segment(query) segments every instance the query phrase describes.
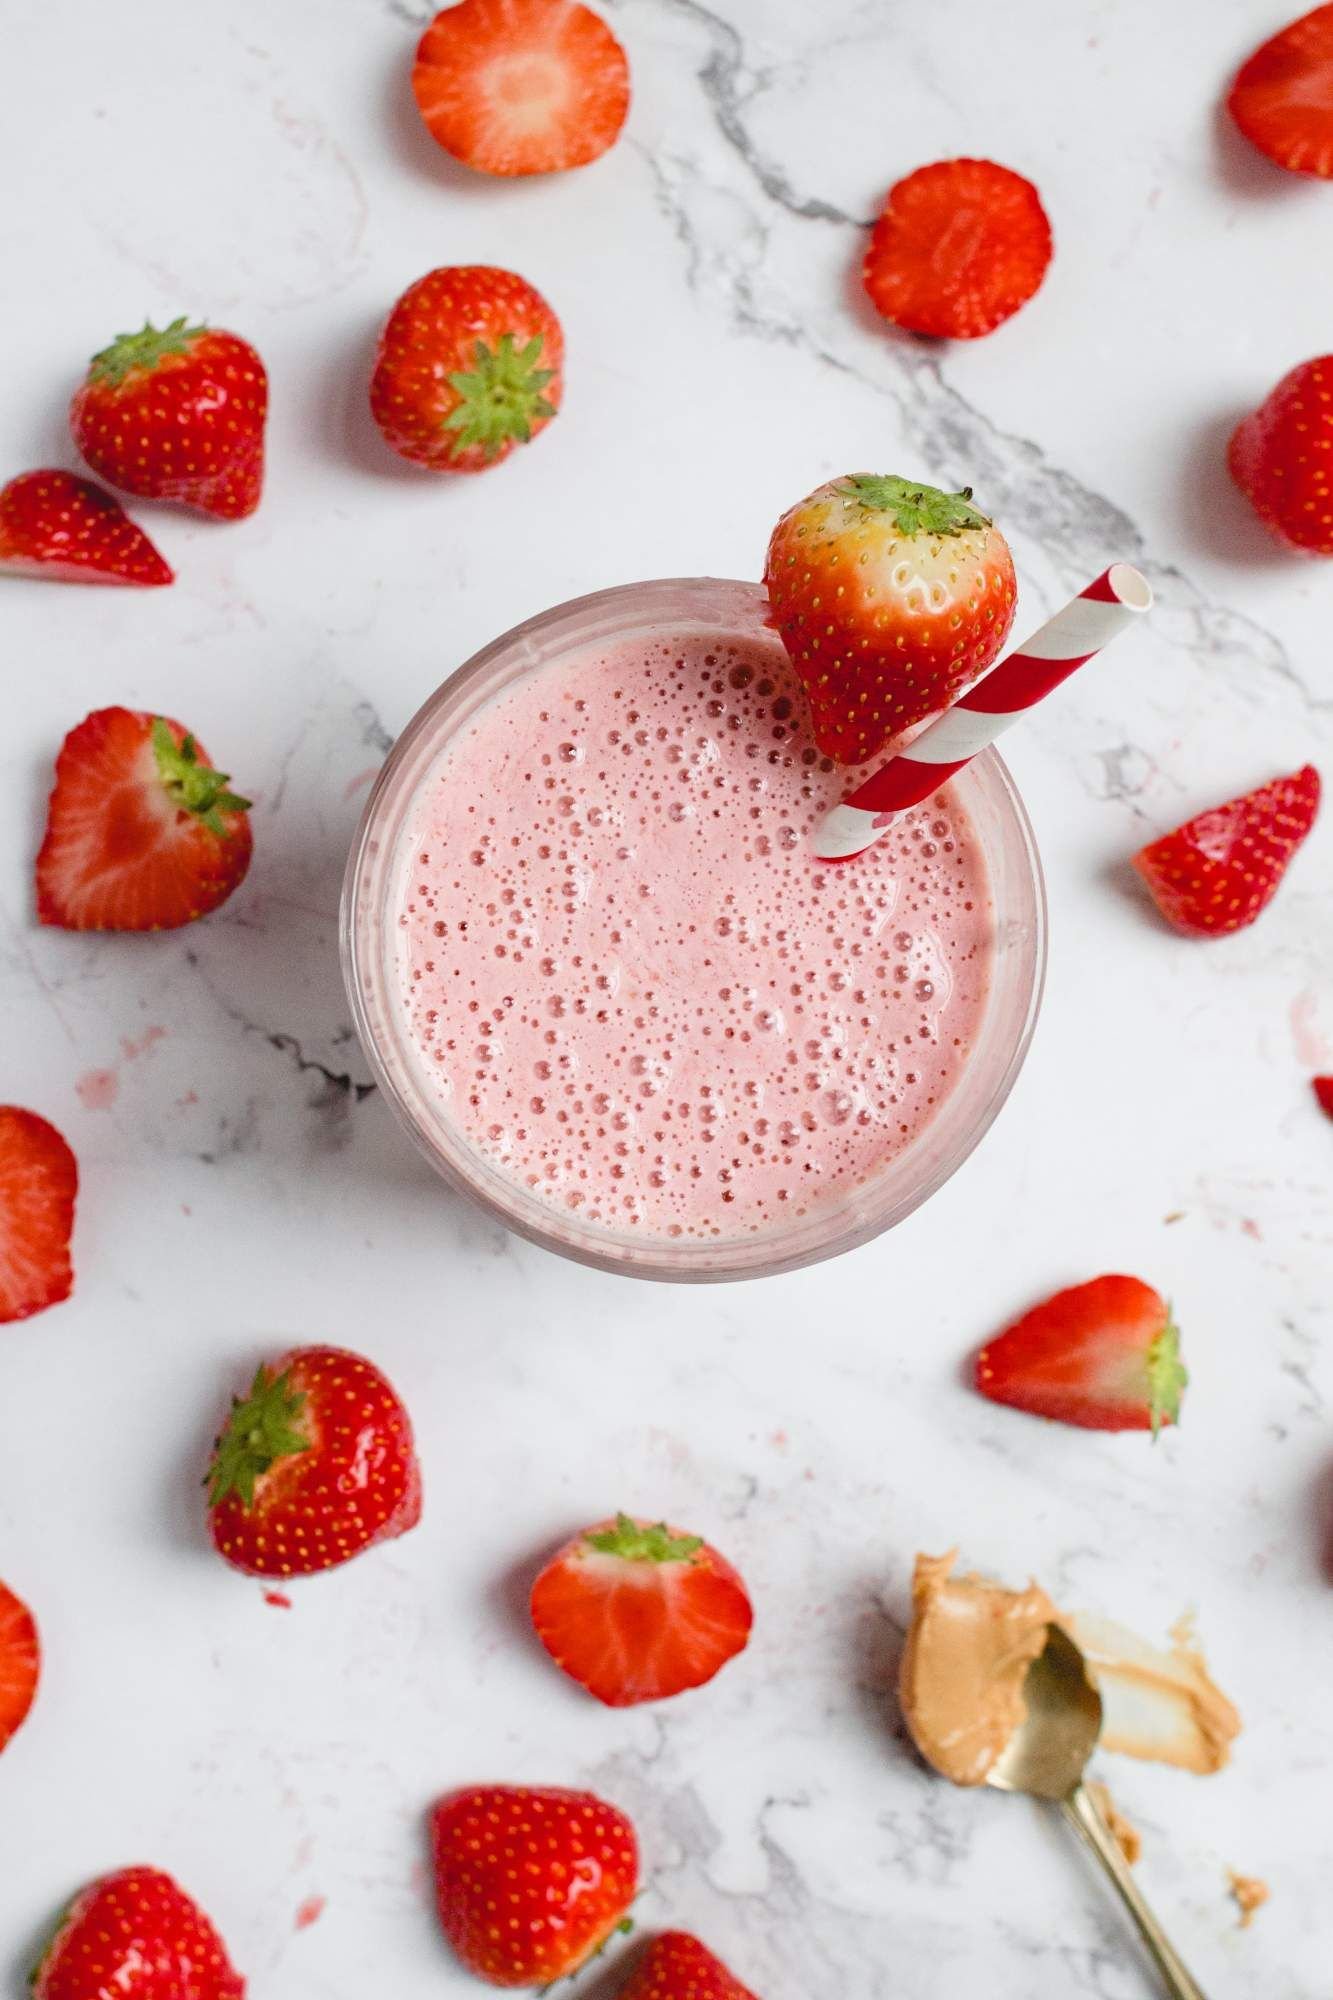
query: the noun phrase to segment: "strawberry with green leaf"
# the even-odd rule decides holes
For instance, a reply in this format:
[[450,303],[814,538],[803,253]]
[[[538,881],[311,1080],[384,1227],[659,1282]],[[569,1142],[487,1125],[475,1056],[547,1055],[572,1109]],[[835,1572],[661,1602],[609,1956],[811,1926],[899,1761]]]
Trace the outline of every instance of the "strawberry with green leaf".
[[409,1414],[395,1390],[371,1362],[343,1349],[317,1345],[293,1350],[273,1364],[259,1366],[247,1395],[237,1397],[216,1444],[207,1482],[210,1526],[215,1548],[232,1566],[248,1574],[269,1577],[305,1576],[338,1566],[379,1542],[407,1533],[421,1518],[421,1482]]
[[150,931],[181,926],[217,908],[233,893],[248,871],[252,850],[248,800],[231,791],[229,775],[214,768],[196,737],[170,718],[116,707],[95,711],[66,736],[57,760],[45,835],[36,863],[37,914],[42,923],[70,930]]
[[381,334],[370,391],[372,416],[388,443],[402,456],[437,471],[478,472],[501,462],[520,444],[529,443],[557,415],[563,392],[563,333],[555,313],[537,291],[516,274],[496,267],[468,266],[435,269],[409,288],[395,305]]
[[1066,1424],[1107,1431],[1146,1430],[1156,1435],[1163,1426],[1177,1423],[1188,1376],[1180,1356],[1180,1337],[1167,1304],[1156,1290],[1133,1276],[1107,1275],[1053,1294],[980,1350],[975,1363],[975,1387],[990,1400]]

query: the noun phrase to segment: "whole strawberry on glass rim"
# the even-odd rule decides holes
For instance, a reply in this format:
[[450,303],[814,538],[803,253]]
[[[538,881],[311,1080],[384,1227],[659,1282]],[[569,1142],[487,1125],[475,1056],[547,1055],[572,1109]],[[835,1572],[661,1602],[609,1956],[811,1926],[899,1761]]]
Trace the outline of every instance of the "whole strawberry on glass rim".
[[1293,856],[1315,824],[1322,784],[1314,766],[1309,765],[1198,815],[1141,849],[1131,861],[1165,919],[1175,928],[1191,936],[1220,936],[1245,928],[1256,920],[1276,894]]
[[1298,365],[1280,380],[1261,405],[1238,424],[1228,443],[1228,463],[1231,475],[1268,529],[1289,547],[1311,555],[1333,556],[1333,355],[1324,355]]
[[730,1563],[700,1537],[621,1513],[572,1538],[540,1573],[531,1593],[531,1614],[539,1638],[560,1667],[605,1704],[618,1707],[672,1696],[710,1681],[748,1642],[754,1615],[742,1579]]
[[1156,1290],[1136,1277],[1111,1274],[1062,1290],[1027,1312],[977,1353],[974,1375],[975,1387],[990,1400],[1073,1426],[1110,1431],[1157,1431],[1178,1421],[1188,1376],[1180,1357],[1180,1337],[1167,1304]]
[[148,323],[137,333],[120,335],[94,357],[70,407],[71,430],[85,460],[109,483],[143,497],[175,501],[222,519],[240,519],[256,511],[262,493],[268,388],[265,368],[253,345],[233,333],[190,324],[183,316],[160,330]]
[[576,1972],[605,1947],[616,1931],[631,1928],[628,1912],[637,1890],[638,1848],[633,1826],[623,1813],[594,1794],[553,1787],[487,1785],[458,1791],[440,1801],[432,1813],[431,1826],[437,1906],[444,1933],[463,1964],[476,1976],[499,1987],[545,1987]]
[[247,1395],[236,1397],[215,1448],[207,1480],[210,1530],[215,1547],[230,1565],[248,1574],[267,1577],[307,1576],[336,1567],[376,1544],[409,1532],[421,1518],[421,1482],[409,1413],[390,1383],[370,1361],[343,1349],[316,1346],[292,1350],[273,1364],[259,1366]]
[[769,543],[764,576],[771,618],[806,689],[816,743],[824,753],[845,764],[863,764],[893,740],[950,704],[995,661],[1013,624],[1017,578],[1004,534],[973,503],[970,488],[953,494],[894,475],[856,474],[827,482],[781,516]]
[[401,456],[434,470],[473,473],[500,463],[519,443],[528,444],[558,412],[563,392],[563,336],[558,318],[536,289],[512,272],[487,265],[435,269],[407,289],[391,311],[380,337],[370,389],[371,414],[385,439]]
[[68,1905],[31,1978],[33,2000],[165,2000],[244,2000],[247,1984],[231,1964],[224,1943],[209,1918],[168,1874],[152,1867],[127,1867],[94,1882]]
[[45,833],[36,864],[36,901],[40,923],[72,930],[154,931],[182,926],[221,906],[246,876],[252,851],[248,800],[231,791],[229,775],[212,767],[198,739],[172,718],[116,707],[95,711],[66,735],[57,759]]

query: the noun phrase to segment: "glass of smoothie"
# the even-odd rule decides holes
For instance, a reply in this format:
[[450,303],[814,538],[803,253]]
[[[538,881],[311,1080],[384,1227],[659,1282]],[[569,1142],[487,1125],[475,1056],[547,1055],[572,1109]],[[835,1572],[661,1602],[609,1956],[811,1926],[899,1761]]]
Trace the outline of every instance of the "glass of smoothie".
[[810,735],[802,691],[754,583],[680,578],[609,589],[554,608],[488,645],[432,695],[394,746],[371,796],[348,863],[342,910],[343,961],[356,1025],[377,1081],[423,1153],[445,1179],[528,1239],[602,1269],[663,1280],[719,1280],[789,1271],[861,1244],[899,1222],[955,1172],[995,1118],[1022,1064],[1039,1004],[1045,957],[1044,891],[1031,828],[1002,760],[988,749],[858,859],[830,866],[808,851],[809,831],[858,776],[820,756]]

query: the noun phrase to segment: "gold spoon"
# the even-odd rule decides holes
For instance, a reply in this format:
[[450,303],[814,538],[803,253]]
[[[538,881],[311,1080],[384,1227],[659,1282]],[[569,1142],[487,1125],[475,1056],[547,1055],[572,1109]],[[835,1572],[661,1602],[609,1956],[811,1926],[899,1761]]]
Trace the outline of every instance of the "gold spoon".
[[1099,1860],[1136,1925],[1174,2000],[1205,2000],[1201,1989],[1191,1977],[1143,1898],[1116,1839],[1082,1778],[1102,1726],[1102,1699],[1088,1677],[1083,1654],[1062,1629],[1049,1625],[1045,1648],[1029,1668],[1024,1683],[1025,1718],[990,1771],[985,1782],[1001,1790],[1024,1793],[1055,1802]]

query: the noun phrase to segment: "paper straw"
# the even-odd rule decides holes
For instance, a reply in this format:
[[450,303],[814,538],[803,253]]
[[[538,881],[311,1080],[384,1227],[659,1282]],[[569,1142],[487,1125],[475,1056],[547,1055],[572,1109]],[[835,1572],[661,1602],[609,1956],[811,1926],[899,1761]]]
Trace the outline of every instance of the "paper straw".
[[830,810],[810,837],[815,855],[829,862],[849,860],[872,846],[904,811],[924,800],[1149,608],[1154,596],[1143,574],[1129,564],[1116,562],[1044,625],[1021,648],[1007,656],[912,742]]

